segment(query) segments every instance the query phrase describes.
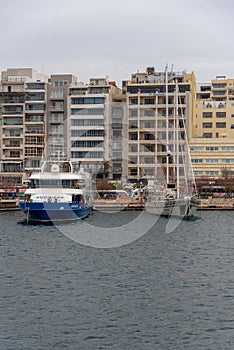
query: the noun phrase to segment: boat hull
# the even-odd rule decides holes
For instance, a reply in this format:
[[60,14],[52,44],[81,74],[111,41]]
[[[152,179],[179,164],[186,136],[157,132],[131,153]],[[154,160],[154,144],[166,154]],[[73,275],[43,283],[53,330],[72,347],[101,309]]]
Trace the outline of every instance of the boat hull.
[[151,201],[146,203],[145,208],[148,213],[160,216],[169,217],[173,216],[178,217],[186,218],[196,216],[197,204],[189,200],[166,200],[164,201]]
[[43,203],[23,202],[19,204],[19,209],[23,211],[26,215],[27,221],[42,222],[64,222],[78,220],[84,218],[88,216],[92,210],[92,206],[83,206],[78,203]]

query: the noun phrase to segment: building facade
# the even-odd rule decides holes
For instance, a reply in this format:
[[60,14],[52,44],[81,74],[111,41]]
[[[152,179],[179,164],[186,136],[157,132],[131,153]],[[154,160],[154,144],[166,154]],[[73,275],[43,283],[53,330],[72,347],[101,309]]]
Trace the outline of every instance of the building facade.
[[75,167],[81,167],[86,171],[92,173],[94,177],[102,178],[107,176],[111,179],[113,178],[112,171],[112,163],[111,156],[112,148],[115,148],[111,133],[112,126],[111,119],[113,96],[118,94],[119,90],[114,83],[110,83],[104,78],[91,78],[89,84],[79,83],[69,88],[70,107],[69,126],[69,153],[72,161]]
[[1,78],[0,101],[0,114],[1,122],[0,131],[1,149],[0,153],[1,165],[0,184],[12,186],[22,184],[25,179],[25,171],[31,171],[40,167],[40,160],[44,151],[45,141],[46,100],[47,78],[30,68],[22,68],[12,69],[10,68],[3,72]]
[[[22,184],[32,172],[39,169],[44,158],[70,158],[76,169],[83,168],[99,178],[107,178],[111,181],[134,182],[144,182],[165,176],[165,166],[169,164],[171,178],[175,171],[175,157],[167,157],[168,151],[173,155],[176,150],[175,138],[177,129],[180,135],[180,147],[183,161],[190,162],[184,158],[190,156],[195,177],[220,177],[225,172],[234,175],[234,80],[220,76],[208,83],[196,84],[195,73],[174,72],[174,70],[156,71],[154,67],[148,67],[145,72],[133,73],[129,81],[123,81],[122,90],[105,78],[91,78],[88,84],[79,82],[73,74],[58,74],[48,77],[38,73],[31,68],[9,68],[1,73],[0,96],[0,184],[12,186]],[[177,162],[176,168],[180,168],[180,162]],[[189,141],[190,154],[187,150]]]
[[224,171],[228,171],[230,174],[234,174],[234,87],[234,79],[228,79],[223,76],[218,76],[210,83],[197,85],[196,104],[196,113],[192,117],[192,131],[190,141],[191,158],[195,176],[198,177],[221,177]]
[[[194,100],[196,84],[194,74],[188,74],[184,72],[177,73],[172,70],[171,71],[157,72],[154,68],[150,67],[145,72],[133,74],[129,82],[125,82],[124,87],[128,112],[128,154],[127,177],[132,182],[146,182],[149,180],[155,180],[165,176],[165,169],[168,161],[169,163],[169,177],[173,176],[175,165],[175,161],[176,143],[176,129],[180,134],[180,142],[181,154],[184,159],[188,153],[188,149],[187,137],[190,133],[190,122],[189,117],[193,112],[195,107]],[[182,174],[181,163],[182,159],[176,165]],[[168,152],[173,155],[168,160]]]

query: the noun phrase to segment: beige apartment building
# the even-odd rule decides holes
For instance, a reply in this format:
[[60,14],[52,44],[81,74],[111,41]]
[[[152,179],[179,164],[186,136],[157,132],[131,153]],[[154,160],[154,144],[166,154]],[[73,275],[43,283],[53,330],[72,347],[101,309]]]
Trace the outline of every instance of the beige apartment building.
[[25,172],[29,172],[40,167],[40,161],[44,150],[45,142],[45,131],[47,83],[47,78],[30,68],[18,68],[16,69],[10,68],[2,72],[0,90],[0,116],[1,120],[0,131],[0,140],[1,144],[0,157],[1,172],[0,173],[0,184],[12,186],[22,184],[25,179]]
[[191,136],[190,141],[191,159],[193,166],[195,177],[212,177],[216,178],[222,176],[223,171],[227,170],[229,174],[234,174],[234,88],[234,79],[228,79],[224,76],[218,76],[210,83],[197,85],[196,102],[196,112],[191,117]]
[[[189,160],[185,158],[188,157],[188,144],[187,139],[190,133],[190,117],[195,111],[195,103],[196,83],[194,73],[189,74],[185,72],[174,72],[174,70],[159,72],[152,67],[148,67],[146,72],[132,74],[130,81],[124,83],[124,92],[126,95],[126,99],[128,114],[128,153],[127,176],[128,180],[132,182],[138,181],[145,182],[152,180],[156,180],[161,176],[165,175],[165,170],[168,160],[170,171],[168,182],[173,175],[173,171],[178,168],[181,176],[183,175],[182,162],[186,162],[188,168]],[[180,135],[180,152],[181,156],[176,165],[175,155],[177,145],[176,140],[176,135],[177,129]],[[169,160],[168,151],[172,155]]]

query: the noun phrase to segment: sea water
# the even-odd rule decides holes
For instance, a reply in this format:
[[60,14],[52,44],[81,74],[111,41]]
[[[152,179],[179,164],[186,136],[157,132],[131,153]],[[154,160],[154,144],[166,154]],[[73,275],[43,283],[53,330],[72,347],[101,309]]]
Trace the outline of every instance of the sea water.
[[[0,350],[46,350],[56,349],[83,350],[88,349],[135,350],[170,349],[209,350],[234,350],[234,246],[233,211],[216,211],[202,212],[200,220],[180,221],[173,231],[167,229],[167,219],[161,218],[149,229],[136,239],[127,244],[105,248],[98,248],[89,244],[82,244],[64,234],[62,228],[52,225],[26,225],[22,212],[0,212],[0,263],[1,269]],[[140,212],[121,211],[116,213],[107,213],[95,212],[85,220],[87,224],[97,228],[97,234],[102,241],[101,230],[116,227],[123,231],[127,222],[135,221]],[[76,223],[71,227],[76,231],[89,229],[82,223]]]

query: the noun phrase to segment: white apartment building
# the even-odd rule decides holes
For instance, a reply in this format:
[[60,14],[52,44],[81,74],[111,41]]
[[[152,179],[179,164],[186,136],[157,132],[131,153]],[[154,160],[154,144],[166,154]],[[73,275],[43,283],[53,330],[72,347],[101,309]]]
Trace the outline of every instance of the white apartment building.
[[69,153],[72,161],[77,168],[81,167],[85,170],[90,172],[97,177],[106,177],[110,172],[110,151],[112,148],[112,140],[110,135],[111,125],[111,120],[110,116],[111,112],[112,94],[116,93],[119,89],[114,84],[110,84],[105,78],[91,78],[88,85],[82,83],[69,87],[70,105],[70,111],[68,131],[69,149]]

